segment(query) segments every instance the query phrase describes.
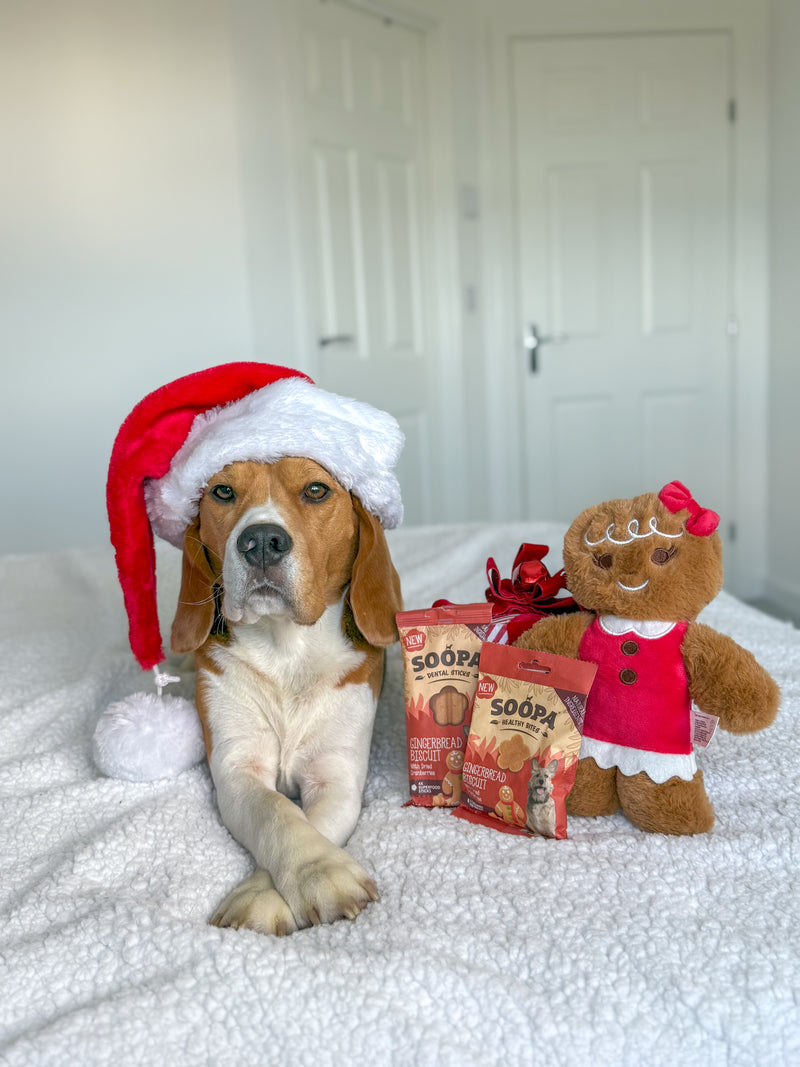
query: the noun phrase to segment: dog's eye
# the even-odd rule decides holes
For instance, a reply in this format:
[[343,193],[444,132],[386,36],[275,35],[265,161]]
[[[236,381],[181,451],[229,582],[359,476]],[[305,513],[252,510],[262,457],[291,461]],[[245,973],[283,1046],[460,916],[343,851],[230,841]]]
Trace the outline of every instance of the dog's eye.
[[313,482],[306,486],[303,492],[304,498],[315,503],[324,500],[330,495],[331,491],[329,487],[323,483],[317,482]]
[[650,558],[653,563],[660,566],[665,564],[671,560],[676,555],[677,550],[673,545],[669,549],[663,548],[659,548],[654,550]]
[[607,570],[611,568],[613,564],[613,556],[609,553],[605,553],[599,556],[594,556],[593,559],[595,564],[603,569]]
[[213,497],[218,501],[227,503],[232,502],[236,499],[236,495],[232,487],[222,484],[218,484],[213,486],[210,492]]

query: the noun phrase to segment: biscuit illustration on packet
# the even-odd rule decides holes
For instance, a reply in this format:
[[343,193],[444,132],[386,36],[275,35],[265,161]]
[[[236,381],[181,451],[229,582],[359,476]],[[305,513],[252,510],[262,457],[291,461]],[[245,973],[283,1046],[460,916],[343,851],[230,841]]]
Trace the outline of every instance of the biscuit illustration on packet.
[[458,690],[454,685],[448,684],[430,698],[430,706],[434,720],[439,726],[458,725],[464,722],[470,700],[466,693]]
[[520,771],[527,760],[531,759],[531,753],[520,736],[516,734],[500,742],[498,749],[498,766],[502,769],[510,770],[515,773]]

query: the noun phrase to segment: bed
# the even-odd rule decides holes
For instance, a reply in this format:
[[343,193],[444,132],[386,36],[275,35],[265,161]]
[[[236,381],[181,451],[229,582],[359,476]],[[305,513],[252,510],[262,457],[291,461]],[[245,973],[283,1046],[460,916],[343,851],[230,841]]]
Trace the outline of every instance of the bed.
[[[138,784],[101,777],[91,761],[91,738],[98,716],[109,703],[143,686],[131,653],[110,549],[2,558],[0,733],[0,1063],[11,1065],[106,1064],[449,1065],[599,1064],[768,1065],[800,1063],[800,776],[793,742],[800,709],[800,633],[721,592],[701,618],[752,650],[783,687],[782,708],[773,728],[748,738],[719,733],[699,758],[718,819],[712,833],[695,839],[644,835],[619,815],[597,820],[571,818],[568,840],[524,839],[456,820],[448,811],[408,807],[400,648],[391,649],[375,730],[363,814],[348,847],[373,875],[383,896],[358,918],[279,939],[206,925],[216,904],[253,864],[220,823],[205,761],[174,779]],[[492,554],[506,575],[521,541],[550,544],[549,567],[559,567],[563,526],[545,523],[402,528],[388,534],[408,607],[483,599],[486,558]],[[168,624],[178,589],[179,554],[159,548],[159,603]],[[193,677],[183,666],[181,686],[189,696]]]

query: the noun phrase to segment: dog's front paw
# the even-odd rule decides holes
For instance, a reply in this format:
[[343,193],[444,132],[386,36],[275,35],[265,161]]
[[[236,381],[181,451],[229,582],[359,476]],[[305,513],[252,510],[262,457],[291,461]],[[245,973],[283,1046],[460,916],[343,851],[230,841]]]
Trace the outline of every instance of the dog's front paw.
[[379,900],[379,895],[373,879],[342,849],[332,845],[312,859],[308,860],[279,880],[280,891],[292,911],[298,926],[316,925],[334,922],[342,918],[355,919],[368,903]]
[[272,879],[266,871],[259,869],[242,882],[223,900],[212,919],[212,924],[219,927],[248,928],[264,934],[283,936],[290,934],[298,929],[291,910],[283,898],[274,887]]

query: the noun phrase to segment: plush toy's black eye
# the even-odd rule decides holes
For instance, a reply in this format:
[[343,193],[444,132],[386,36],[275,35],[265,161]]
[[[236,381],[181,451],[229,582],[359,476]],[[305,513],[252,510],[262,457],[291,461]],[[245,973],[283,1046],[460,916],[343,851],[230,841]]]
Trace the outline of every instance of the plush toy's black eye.
[[671,560],[675,555],[677,551],[674,545],[668,549],[662,547],[654,550],[650,558],[653,563],[660,566],[665,564]]
[[605,553],[601,555],[593,557],[595,564],[603,569],[607,570],[611,568],[613,564],[613,556],[609,553]]
[[218,501],[225,503],[233,502],[236,498],[235,492],[230,486],[222,484],[218,484],[211,487],[210,495]]
[[323,483],[317,482],[313,482],[306,486],[303,492],[303,497],[310,502],[318,503],[326,499],[331,494],[331,489]]

